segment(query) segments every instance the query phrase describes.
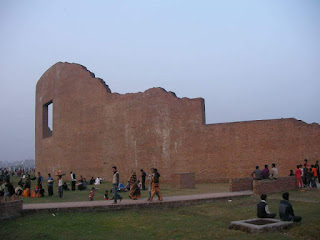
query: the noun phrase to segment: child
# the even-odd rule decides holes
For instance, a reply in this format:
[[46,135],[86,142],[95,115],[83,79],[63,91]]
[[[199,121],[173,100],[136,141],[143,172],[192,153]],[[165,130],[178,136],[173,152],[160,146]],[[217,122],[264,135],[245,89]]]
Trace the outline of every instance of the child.
[[95,199],[93,199],[94,195],[94,191],[95,189],[93,186],[92,189],[89,194],[89,198],[91,202],[92,201]]
[[107,200],[108,200],[108,190],[105,191],[104,199]]

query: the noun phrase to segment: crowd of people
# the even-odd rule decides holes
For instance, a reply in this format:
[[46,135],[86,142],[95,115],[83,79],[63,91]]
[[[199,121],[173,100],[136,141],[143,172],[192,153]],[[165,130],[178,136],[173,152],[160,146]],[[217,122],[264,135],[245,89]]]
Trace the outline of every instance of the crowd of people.
[[317,160],[316,162],[313,166],[309,164],[307,159],[305,159],[304,162],[304,164],[297,165],[294,175],[292,170],[290,174],[292,177],[293,175],[296,177],[297,183],[298,188],[301,189],[305,188],[309,189],[313,188],[317,188],[316,180],[317,182],[317,179],[320,184],[319,171],[319,163]]
[[[297,185],[299,189],[307,188],[308,189],[317,188],[317,183],[316,185],[317,180],[320,184],[319,165],[319,161],[318,161],[313,165],[309,164],[307,158],[306,160],[305,158],[303,166],[302,164],[297,165],[297,167],[295,171],[291,170],[289,176],[294,176],[296,177]],[[252,173],[251,175],[254,180],[273,179],[278,179],[279,177],[279,171],[276,167],[276,163],[272,163],[272,167],[270,171],[267,164],[263,170],[259,170],[259,166],[256,166],[256,168]]]
[[[45,191],[43,187],[44,178],[39,171],[36,176],[31,177],[31,175],[23,171],[15,173],[21,178],[15,189],[10,181],[11,172],[4,170],[0,177],[0,196],[3,196],[4,201],[7,201],[8,197],[20,196],[36,198],[45,196]],[[141,190],[146,190],[146,172],[142,169],[140,170],[141,174],[140,179],[138,179],[136,172],[132,171],[128,182],[126,186],[119,182],[120,176],[116,166],[113,167],[112,188],[110,191],[113,195],[112,199],[115,204],[123,199],[122,198],[119,193],[122,192],[129,192],[129,198],[136,200],[141,198]],[[100,185],[103,179],[99,177],[95,178],[93,177],[88,181],[82,176],[77,180],[76,174],[72,171],[70,172],[71,186],[71,190],[75,192],[76,188],[80,191],[86,190],[90,184],[96,186]],[[148,178],[149,182],[149,196],[148,201],[152,201],[156,194],[161,202],[162,198],[159,183],[160,174],[156,168],[152,168]],[[58,195],[61,199],[63,196],[63,192],[70,190],[66,181],[63,180],[65,174],[60,171],[55,173],[57,179],[58,191]],[[48,196],[51,197],[54,195],[54,179],[49,172],[47,179],[47,188]],[[89,200],[93,202],[96,187],[92,187],[89,193]],[[109,191],[106,189],[104,197],[105,201],[109,199]],[[33,189],[32,188],[32,181],[37,181]]]

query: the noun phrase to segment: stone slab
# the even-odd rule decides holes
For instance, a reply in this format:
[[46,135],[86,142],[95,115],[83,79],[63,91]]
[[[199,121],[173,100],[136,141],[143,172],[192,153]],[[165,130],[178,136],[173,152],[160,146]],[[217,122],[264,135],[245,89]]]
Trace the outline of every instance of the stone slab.
[[[233,229],[237,229],[245,232],[252,233],[258,233],[274,231],[279,231],[291,227],[293,223],[292,221],[282,221],[277,219],[269,218],[263,218],[265,219],[260,218],[256,218],[254,219],[250,219],[238,221],[232,221],[229,228]],[[263,224],[263,222],[268,222],[270,223]]]

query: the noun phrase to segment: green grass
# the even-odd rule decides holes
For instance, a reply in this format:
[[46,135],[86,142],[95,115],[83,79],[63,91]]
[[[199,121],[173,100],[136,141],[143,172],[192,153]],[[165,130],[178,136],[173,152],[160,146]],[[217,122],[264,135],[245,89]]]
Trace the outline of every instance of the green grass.
[[[21,197],[21,198],[25,204],[32,203],[39,203],[62,202],[89,201],[89,193],[93,185],[89,185],[87,189],[82,191],[64,191],[64,196],[60,199],[58,195],[58,186],[54,185],[54,197],[48,197],[47,188],[47,184],[45,180],[42,187],[46,190],[45,197],[37,198],[27,198]],[[162,194],[164,197],[169,196],[187,195],[204,193],[217,192],[225,192],[229,191],[229,183],[223,183],[213,184],[207,183],[209,184],[196,184],[196,189],[174,189],[168,184],[160,184]],[[95,186],[95,200],[104,200],[104,194],[106,189],[111,190],[112,184],[110,183],[102,183],[101,185]],[[20,179],[15,176],[10,178],[15,188]],[[119,194],[126,199],[130,199],[128,198],[129,192],[123,192]],[[148,191],[142,191],[142,198],[148,198]],[[37,179],[32,182],[32,189],[37,185]],[[68,187],[71,188],[70,181],[65,181],[68,183]],[[109,198],[113,197],[109,192]],[[58,182],[55,178],[55,184]]]
[[[260,200],[256,196],[236,198],[231,202],[224,200],[219,200],[211,204],[206,204],[180,207],[172,209],[168,208],[158,209],[94,212],[65,213],[61,212],[57,213],[53,217],[52,213],[35,214],[21,217],[17,219],[2,222],[0,228],[0,239],[17,239],[21,240],[28,239],[62,239],[72,240],[97,239],[216,239],[233,239],[237,240],[246,239],[250,240],[271,239],[292,239],[296,240],[313,239],[319,239],[320,227],[320,191],[301,192],[295,191],[290,193],[292,197],[292,203],[296,214],[302,216],[302,223],[298,224],[294,224],[294,227],[283,232],[279,232],[260,234],[248,234],[240,231],[227,229],[231,221],[247,219],[256,217],[256,205]],[[279,199],[275,199],[282,194],[273,194],[269,196],[268,202],[270,210],[274,212],[278,212]],[[310,202],[310,198],[316,201]]]

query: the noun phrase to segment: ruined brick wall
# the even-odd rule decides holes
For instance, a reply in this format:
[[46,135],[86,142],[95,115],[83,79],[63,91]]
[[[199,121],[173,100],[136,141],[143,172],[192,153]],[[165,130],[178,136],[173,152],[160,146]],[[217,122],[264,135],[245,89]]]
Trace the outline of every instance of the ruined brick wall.
[[172,179],[172,183],[171,186],[175,188],[185,189],[186,188],[195,188],[195,173],[178,173],[176,174],[172,174],[171,179]]
[[254,189],[253,188],[253,182],[252,178],[248,178],[250,177],[246,178],[231,178],[229,182],[230,192],[241,191],[245,191]]
[[261,194],[265,194],[279,192],[295,190],[297,189],[296,180],[296,178],[287,176],[288,177],[281,177],[276,180],[257,180],[253,181],[253,190],[254,194],[260,195]]
[[[123,95],[111,92],[108,86],[82,66],[77,64],[57,63],[45,72],[36,85],[36,167],[43,175],[60,169],[67,173],[72,170],[78,175],[82,175],[88,178],[100,176],[110,181],[112,173],[111,166],[116,165],[120,173],[121,181],[126,181],[132,169],[138,171],[142,168],[149,172],[151,167],[157,167],[161,175],[161,181],[171,182],[173,174],[184,172],[195,172],[196,182],[228,181],[229,178],[248,176],[257,165],[276,163],[281,176],[289,175],[289,169],[295,169],[295,165],[302,162],[304,158],[308,158],[311,163],[320,158],[320,126],[316,124],[309,124],[293,119],[286,119],[216,124],[205,125],[204,101],[201,97],[196,99],[178,98],[172,93],[160,88],[152,88],[142,93],[128,94]],[[53,129],[52,136],[46,136],[47,121],[45,105],[53,101]]]
[[0,202],[0,220],[8,219],[20,216],[22,211],[22,200],[12,200],[14,201]]

